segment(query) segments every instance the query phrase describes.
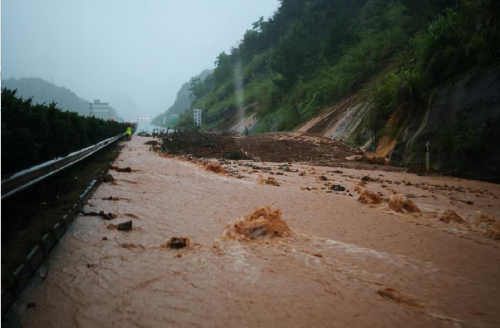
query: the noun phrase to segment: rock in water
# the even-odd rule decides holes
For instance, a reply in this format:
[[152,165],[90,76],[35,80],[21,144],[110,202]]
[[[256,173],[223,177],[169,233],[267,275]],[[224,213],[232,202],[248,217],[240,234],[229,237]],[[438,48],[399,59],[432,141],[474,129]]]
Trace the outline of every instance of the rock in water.
[[331,188],[331,190],[338,191],[345,191],[345,187],[344,187],[340,185],[332,185]]
[[124,231],[128,231],[132,229],[132,221],[130,220],[131,221],[127,221],[119,224],[118,226],[118,230]]
[[164,248],[178,249],[186,247],[190,245],[190,239],[186,237],[172,237],[166,244],[162,244],[161,247]]
[[103,179],[104,182],[112,182],[114,181],[114,177],[110,174],[106,173],[108,174],[104,174]]

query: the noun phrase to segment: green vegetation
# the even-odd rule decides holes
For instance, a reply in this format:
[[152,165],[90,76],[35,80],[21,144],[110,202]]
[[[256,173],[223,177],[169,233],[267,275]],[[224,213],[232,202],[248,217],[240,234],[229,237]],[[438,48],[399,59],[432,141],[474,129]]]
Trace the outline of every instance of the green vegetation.
[[[197,85],[201,85],[201,82],[205,80],[205,78],[211,74],[213,70],[205,70],[198,75],[190,79],[190,81],[183,84],[177,93],[175,102],[170,108],[163,113],[158,115],[152,120],[152,124],[159,126],[169,127],[173,128],[174,124],[171,124],[169,114],[184,114],[186,110],[190,108],[193,98],[192,94],[200,91],[194,91],[193,87],[195,90]],[[164,119],[166,123],[163,125]]]
[[33,104],[31,99],[23,99],[16,96],[16,91],[3,88],[2,93],[2,143],[1,147],[2,161],[2,174],[15,172],[55,158],[63,156],[126,131],[126,126],[122,123],[107,121],[90,117],[84,117],[72,112],[66,112],[57,108],[55,102],[48,105]]
[[500,56],[500,32],[498,28],[500,24],[500,2],[487,0],[462,0],[453,8],[449,8],[440,14],[422,31],[409,40],[408,44],[401,53],[394,57],[391,69],[387,72],[382,72],[367,90],[374,106],[370,113],[367,126],[375,131],[381,131],[384,127],[390,132],[404,125],[394,123],[407,121],[419,110],[425,110],[432,99],[432,94],[437,87],[472,70],[488,66],[497,63]]
[[203,81],[197,81],[193,87],[191,108],[202,108],[204,118],[214,117],[226,108],[259,102],[257,113],[260,123],[257,132],[289,130],[317,114],[320,109],[337,102],[351,93],[363,89],[365,95],[373,99],[374,105],[366,119],[364,126],[375,131],[379,137],[388,134],[396,136],[404,125],[422,108],[426,109],[433,89],[473,69],[490,65],[499,60],[500,2],[493,0],[357,0],[350,1],[332,0],[282,0],[274,16],[266,21],[262,17],[246,32],[238,46],[231,49],[228,55],[223,51],[216,59],[214,72]]

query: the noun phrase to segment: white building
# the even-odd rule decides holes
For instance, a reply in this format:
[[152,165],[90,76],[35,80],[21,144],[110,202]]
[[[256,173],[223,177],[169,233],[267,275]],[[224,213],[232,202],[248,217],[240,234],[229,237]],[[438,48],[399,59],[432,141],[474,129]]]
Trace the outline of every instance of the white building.
[[95,99],[93,103],[90,103],[90,116],[95,116],[96,118],[107,119],[109,116],[109,110],[110,108],[109,103],[101,103],[99,99]]
[[200,109],[194,109],[194,122],[196,126],[201,127],[202,123],[202,110]]

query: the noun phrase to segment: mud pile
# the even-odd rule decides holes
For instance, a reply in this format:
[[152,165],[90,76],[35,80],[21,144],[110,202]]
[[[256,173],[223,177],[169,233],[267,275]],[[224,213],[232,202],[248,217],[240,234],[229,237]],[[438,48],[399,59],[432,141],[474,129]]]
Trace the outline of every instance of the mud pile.
[[242,240],[270,239],[277,237],[285,237],[291,235],[291,230],[281,216],[281,211],[278,209],[273,210],[269,205],[258,209],[251,214],[248,215],[241,218],[234,223],[227,226],[223,237],[231,239]]
[[335,163],[344,162],[345,157],[356,155],[363,157],[363,152],[345,145],[342,141],[336,141],[329,138],[305,135],[301,133],[293,132],[266,133],[258,135],[242,137],[230,132],[202,131],[198,132],[178,132],[164,136],[162,140],[162,151],[171,154],[189,154],[197,158],[212,158],[237,160],[251,158],[266,162],[286,162],[293,161],[314,163],[318,165],[331,165]]

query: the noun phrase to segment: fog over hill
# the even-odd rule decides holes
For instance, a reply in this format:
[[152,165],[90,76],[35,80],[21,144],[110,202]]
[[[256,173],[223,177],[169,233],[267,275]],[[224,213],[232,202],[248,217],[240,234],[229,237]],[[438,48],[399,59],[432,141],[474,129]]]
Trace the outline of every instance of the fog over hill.
[[[58,108],[69,111],[76,112],[81,115],[88,116],[90,113],[90,101],[79,97],[79,96],[69,89],[52,83],[39,78],[19,78],[21,79],[9,78],[11,79],[2,80],[2,88],[13,89],[17,89],[17,95],[25,99],[32,98],[33,103],[39,104],[55,102]],[[110,117],[116,120],[121,120],[120,114],[117,112],[115,104],[110,102],[111,109],[110,112]],[[107,100],[101,99],[102,102],[108,102]]]

